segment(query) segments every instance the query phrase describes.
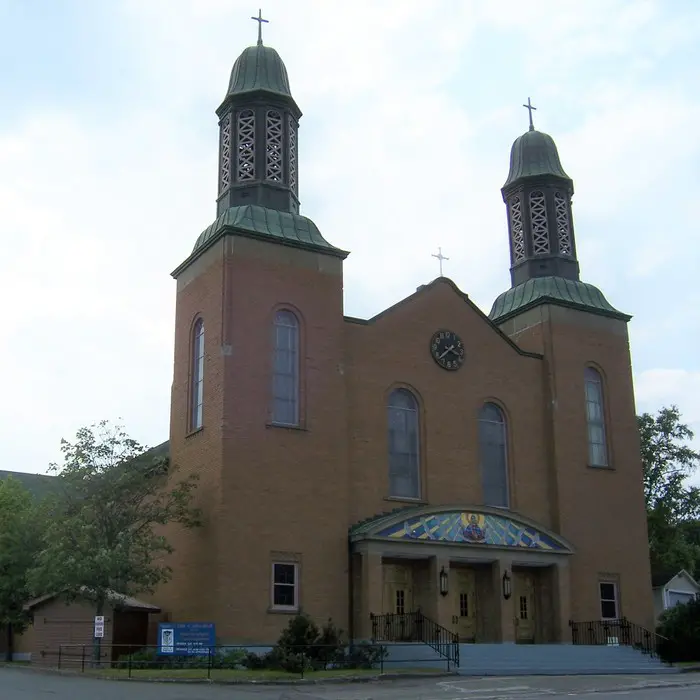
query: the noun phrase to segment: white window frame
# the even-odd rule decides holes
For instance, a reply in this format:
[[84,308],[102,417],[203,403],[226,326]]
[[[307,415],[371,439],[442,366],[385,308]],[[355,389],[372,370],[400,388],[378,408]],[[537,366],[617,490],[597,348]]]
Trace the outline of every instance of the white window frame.
[[[271,565],[270,579],[271,583],[271,598],[270,602],[272,610],[291,612],[297,612],[299,609],[299,563],[291,561],[274,561]],[[275,587],[280,585],[287,586],[290,584],[283,584],[275,583],[275,566],[292,566],[294,569],[294,604],[290,606],[275,604]]]
[[[600,616],[601,621],[611,621],[620,619],[619,581],[608,579],[599,579],[598,584],[598,593]],[[615,606],[615,617],[608,618],[603,616],[602,606],[603,602],[610,602],[614,600]],[[603,599],[601,585],[612,585],[614,590],[614,599],[604,598]]]
[[688,602],[690,602],[698,597],[700,594],[689,591],[673,589],[664,588],[664,610],[669,609],[673,606],[670,605],[670,594],[672,594],[688,596]]

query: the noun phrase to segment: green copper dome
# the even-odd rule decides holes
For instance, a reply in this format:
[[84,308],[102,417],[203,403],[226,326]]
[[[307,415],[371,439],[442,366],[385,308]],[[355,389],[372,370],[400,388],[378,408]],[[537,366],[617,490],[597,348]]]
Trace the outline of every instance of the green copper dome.
[[288,246],[326,253],[344,259],[349,254],[326,241],[313,221],[301,215],[253,205],[241,205],[228,208],[208,227],[200,234],[188,259],[173,272],[174,277],[194,259],[227,234],[231,234],[265,240]]
[[552,137],[547,134],[531,129],[516,139],[511,148],[510,163],[510,171],[503,187],[507,187],[519,179],[538,176],[549,175],[572,181],[562,167],[556,145]]
[[286,96],[291,97],[290,85],[286,68],[281,58],[275,49],[260,44],[245,49],[235,62],[231,73],[227,96],[262,90]]
[[551,276],[532,278],[506,291],[496,298],[488,317],[497,324],[516,314],[542,303],[553,303],[628,321],[631,317],[619,311],[612,306],[598,288],[590,284],[575,280]]

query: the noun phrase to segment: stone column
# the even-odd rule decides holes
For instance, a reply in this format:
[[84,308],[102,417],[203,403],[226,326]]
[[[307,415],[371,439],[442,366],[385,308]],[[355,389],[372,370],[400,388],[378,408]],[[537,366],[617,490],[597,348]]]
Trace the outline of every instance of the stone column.
[[515,641],[514,608],[513,595],[507,601],[503,595],[503,575],[507,570],[511,578],[511,591],[514,586],[512,567],[512,563],[509,559],[501,558],[492,564],[492,587],[493,595],[492,606],[493,622],[492,636],[496,642],[511,643]]
[[571,643],[571,630],[569,625],[569,621],[571,617],[571,596],[570,573],[570,563],[568,558],[560,560],[553,568],[552,577],[554,620],[554,632],[557,641],[561,643]]
[[[452,593],[451,588],[454,584],[453,578],[450,574],[450,561],[448,557],[441,555],[432,557],[430,560],[429,572],[430,584],[429,583],[430,597],[430,606],[426,606],[424,612],[427,617],[443,627],[452,630],[453,626],[451,622],[451,617],[453,613],[451,602],[452,600]],[[443,568],[448,575],[448,595],[444,596],[440,593],[439,579],[440,573]]]
[[371,639],[371,626],[370,613],[382,614],[382,590],[383,582],[382,557],[380,553],[368,552],[361,552],[361,592],[360,599],[361,603],[360,622],[356,635],[360,639],[367,640]]

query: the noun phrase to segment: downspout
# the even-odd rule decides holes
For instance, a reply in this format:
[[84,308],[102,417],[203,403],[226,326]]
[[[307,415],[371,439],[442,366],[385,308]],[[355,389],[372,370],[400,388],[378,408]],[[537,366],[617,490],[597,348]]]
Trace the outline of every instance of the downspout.
[[354,608],[354,581],[352,561],[352,545],[350,535],[348,535],[347,544],[348,542],[348,574],[349,578],[348,585],[349,598],[348,602],[349,620],[348,627],[349,640],[351,647],[354,645],[355,635]]

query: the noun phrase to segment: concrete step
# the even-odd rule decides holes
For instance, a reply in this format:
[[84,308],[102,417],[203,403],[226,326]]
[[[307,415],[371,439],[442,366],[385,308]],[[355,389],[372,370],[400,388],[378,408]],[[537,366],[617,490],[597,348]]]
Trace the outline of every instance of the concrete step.
[[[494,644],[461,644],[459,674],[475,676],[498,675],[592,675],[619,674],[662,674],[679,673],[678,669],[668,666],[659,660],[630,647],[618,646],[560,644],[536,645]],[[387,644],[386,670],[403,667],[448,669],[446,659],[428,645],[417,643]]]

